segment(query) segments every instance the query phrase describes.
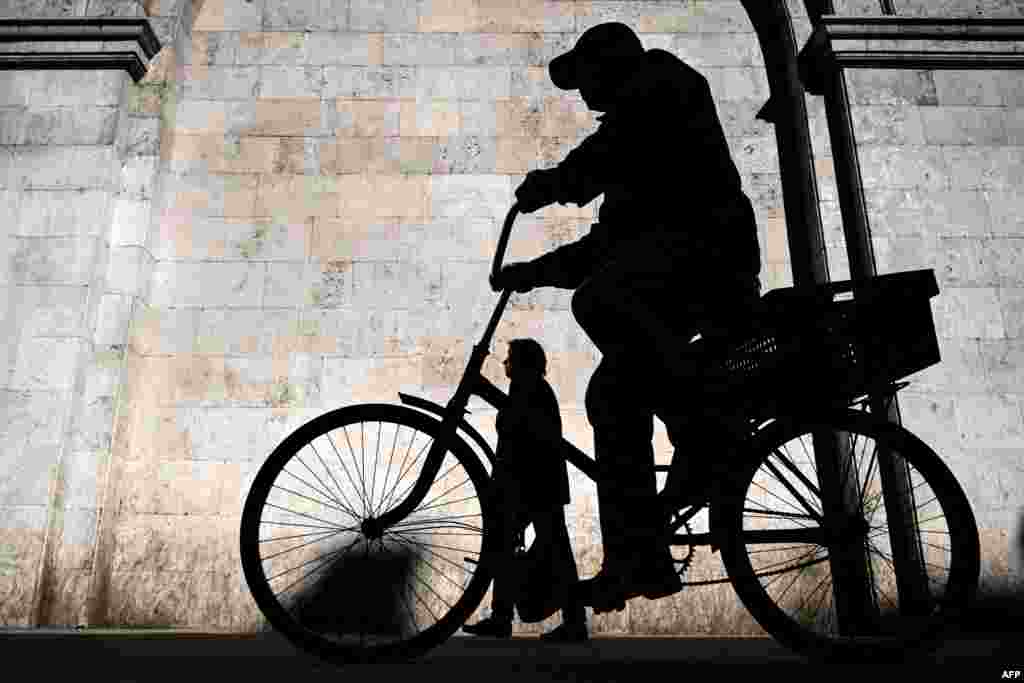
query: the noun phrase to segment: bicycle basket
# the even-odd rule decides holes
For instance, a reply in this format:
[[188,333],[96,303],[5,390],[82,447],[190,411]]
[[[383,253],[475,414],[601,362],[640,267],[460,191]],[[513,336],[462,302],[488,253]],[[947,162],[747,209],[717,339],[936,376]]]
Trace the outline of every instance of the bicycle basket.
[[[799,309],[766,311],[756,334],[729,348],[721,362],[728,386],[739,389],[753,418],[778,409],[779,405],[818,399],[846,403],[877,388],[941,362],[930,301],[939,291],[932,269],[877,276],[857,286],[850,280],[815,287],[811,295],[792,298],[799,303]],[[848,292],[856,298],[835,300]]]

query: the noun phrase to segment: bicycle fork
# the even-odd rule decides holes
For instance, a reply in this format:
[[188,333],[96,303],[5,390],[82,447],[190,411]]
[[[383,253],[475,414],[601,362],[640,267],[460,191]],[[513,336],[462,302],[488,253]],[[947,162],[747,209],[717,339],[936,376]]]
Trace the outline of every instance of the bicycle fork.
[[386,529],[403,519],[413,512],[426,496],[438,474],[446,453],[455,450],[449,446],[458,437],[456,432],[479,376],[498,322],[511,295],[511,290],[504,290],[492,315],[481,341],[474,346],[465,370],[453,397],[446,406],[439,432],[426,457],[423,470],[408,496],[395,507],[378,517],[365,520],[361,526],[362,533],[369,539],[380,538]]

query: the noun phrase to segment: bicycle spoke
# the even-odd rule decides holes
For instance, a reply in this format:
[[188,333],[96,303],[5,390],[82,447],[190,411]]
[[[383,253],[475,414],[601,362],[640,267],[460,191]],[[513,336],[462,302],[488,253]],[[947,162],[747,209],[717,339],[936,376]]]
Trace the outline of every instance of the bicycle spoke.
[[391,457],[388,458],[388,463],[384,480],[382,484],[382,490],[381,507],[374,511],[374,516],[378,516],[383,511],[382,507],[385,493],[387,489],[387,483],[390,475],[391,465],[393,461],[397,442],[397,438],[401,430],[401,425],[397,425],[397,429],[395,431],[391,453]]
[[[330,529],[329,531],[311,532],[275,538],[259,539],[260,544],[284,540],[288,540],[296,538],[301,538],[314,535],[320,535],[322,536],[329,533],[331,534],[336,533],[336,529]],[[308,525],[295,525],[298,526],[310,526]]]
[[[418,543],[414,541],[412,542],[415,543],[426,551],[438,558],[448,562],[465,573],[465,569],[464,566],[456,564],[447,558],[435,552],[428,547],[429,544]],[[421,557],[421,561],[423,562],[437,573],[444,577],[447,581],[460,590],[464,589],[463,585],[456,582],[445,574],[444,574],[435,566],[427,560]]]
[[[270,503],[266,503],[266,507],[272,507],[286,512],[304,517],[328,524],[333,524],[328,520],[322,519],[318,517],[286,508]],[[337,524],[332,528],[338,529]]]
[[[441,480],[452,470],[460,464],[457,461],[441,474],[437,475],[435,478],[435,482]],[[409,484],[397,498],[401,499],[416,486],[417,480],[413,480]],[[436,496],[428,502],[431,502],[444,495],[454,489],[448,489],[450,490]],[[463,483],[470,480],[466,479]],[[457,486],[452,488],[457,488]]]
[[[274,558],[310,545],[321,542],[326,539],[320,538],[321,539],[316,539],[282,551],[263,557],[263,561],[268,561]],[[335,536],[346,531],[350,531],[354,528],[347,528],[343,529],[340,529],[330,536]]]
[[[333,500],[344,507],[341,502],[336,500],[327,492],[321,490],[297,475],[286,468],[282,468],[282,472],[292,477],[311,489]],[[351,507],[346,498],[346,502],[350,506],[347,510],[354,518],[359,519],[355,512]],[[309,467],[301,459],[296,456],[300,463],[309,471]],[[316,477],[315,472],[313,477]]]
[[[382,422],[378,421],[378,429],[377,448],[374,460],[374,464],[373,473],[371,481],[371,499],[372,501],[375,491],[375,486],[377,467],[380,455],[380,435],[382,428]],[[376,515],[375,508],[371,508],[371,511]]]
[[[314,443],[311,441],[309,445],[322,466],[335,485],[338,489],[340,495],[344,498],[344,493],[342,488],[335,478],[332,471],[326,464],[319,454],[315,447]],[[347,499],[345,496],[345,503],[351,507],[351,503]],[[341,505],[341,502],[337,500],[334,501]],[[323,487],[328,488],[325,483]],[[303,462],[304,466],[306,464]],[[354,509],[352,511],[354,514]]]
[[[381,508],[386,510],[388,503],[391,497],[405,473],[405,465],[408,460],[409,455],[419,433],[418,431],[414,431],[413,436],[408,445],[404,456],[401,465],[397,468],[398,474],[392,488],[382,499]],[[417,454],[413,461],[409,466],[411,468],[422,454],[424,449],[433,441],[428,438],[428,442]]]
[[755,481],[753,484],[754,485],[761,489],[767,494],[777,499],[789,507],[799,512],[801,511],[800,508],[790,502],[785,500],[763,485]]
[[332,558],[340,555],[345,552],[357,543],[359,539],[357,539],[344,549],[335,551],[326,555],[321,555],[294,567],[266,579],[268,584],[272,581],[293,571],[295,571],[326,556],[328,559],[323,562],[312,570],[301,577],[281,591],[281,594],[285,592],[297,583],[318,570]]
[[[324,434],[325,437],[335,453],[339,463],[345,473],[347,478],[352,486],[353,491],[356,496],[359,493],[353,478],[345,464],[340,453],[332,439],[330,434]],[[363,514],[365,518],[366,511],[364,506]],[[354,465],[354,452],[353,454],[353,467]],[[309,445],[313,446],[312,441]],[[352,452],[350,447],[350,453]]]
[[[393,498],[392,499],[394,493],[405,474],[413,467],[426,450],[428,450],[434,440],[432,439],[422,447],[406,470],[400,473],[394,484],[391,492],[388,497],[387,502],[382,505],[383,509],[387,510]],[[411,484],[410,487],[406,488],[403,494],[411,489]]]
[[[775,454],[778,458],[809,491],[820,499],[821,494],[817,487],[787,458],[782,456],[776,448]],[[801,497],[797,497],[808,509],[812,515],[816,514],[816,510],[810,504],[805,502]],[[777,476],[781,478],[781,474],[774,470]],[[792,487],[786,487],[788,488],[796,494]],[[770,460],[765,462],[770,465]]]
[[358,518],[353,515],[347,510],[340,507],[329,505],[318,499],[313,498],[276,484],[271,487],[284,491],[288,493],[322,505],[324,507],[342,512],[358,520]]

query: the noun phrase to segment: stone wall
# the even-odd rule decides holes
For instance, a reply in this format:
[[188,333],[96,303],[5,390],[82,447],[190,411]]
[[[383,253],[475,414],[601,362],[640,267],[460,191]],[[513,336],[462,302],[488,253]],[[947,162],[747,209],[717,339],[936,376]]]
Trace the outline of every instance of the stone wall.
[[[0,72],[4,201],[17,218],[4,233],[3,310],[9,353],[4,388],[4,483],[0,486],[2,623],[160,625],[250,631],[262,621],[240,574],[237,537],[241,506],[256,469],[287,433],[330,408],[361,401],[395,401],[399,390],[446,402],[495,302],[485,280],[502,220],[526,171],[553,166],[598,124],[577,95],[553,88],[544,67],[594,23],[615,20],[631,24],[647,48],[668,48],[707,75],[746,190],[757,208],[765,290],[791,284],[774,132],[754,116],[769,95],[757,40],[739,1],[657,3],[458,0],[324,0],[318,3],[229,0],[143,3],[57,3],[44,11],[18,3],[11,15],[69,16],[146,11],[165,49],[138,87],[122,72]],[[1019,380],[1021,285],[1013,281],[1020,136],[1012,133],[1022,80],[1018,73],[852,72],[849,77],[880,272],[934,266],[943,290],[934,303],[944,363],[920,376],[901,402],[906,424],[936,447],[965,485],[980,520],[987,574],[1020,577],[1009,543],[1021,502]],[[582,394],[599,357],[568,312],[569,292],[544,289],[515,297],[500,326],[484,373],[501,386],[506,340],[529,335],[544,344],[568,439],[592,453]],[[690,590],[654,604],[637,599],[624,613],[594,617],[593,631],[649,633],[759,633],[728,586]],[[584,208],[554,206],[517,220],[507,260],[525,260],[587,232],[601,199]],[[566,512],[581,574],[596,572],[601,559],[594,484],[570,467],[574,497]],[[847,277],[821,99],[809,97],[833,279]],[[1011,2],[896,3],[900,13],[1019,15]],[[470,420],[493,443],[493,410],[473,402]],[[718,556],[698,555],[692,578],[721,577]],[[800,45],[810,32],[801,2],[791,1]],[[874,3],[836,3],[840,13],[875,12]],[[671,450],[658,424],[657,460],[667,464]]]

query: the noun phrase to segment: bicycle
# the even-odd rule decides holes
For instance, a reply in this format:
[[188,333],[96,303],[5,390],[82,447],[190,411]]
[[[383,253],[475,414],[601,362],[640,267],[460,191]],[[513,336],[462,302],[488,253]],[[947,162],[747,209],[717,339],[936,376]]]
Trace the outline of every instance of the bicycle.
[[[924,441],[879,414],[905,383],[897,380],[940,361],[929,301],[938,291],[933,271],[915,271],[805,288],[783,288],[764,295],[755,325],[740,336],[692,340],[683,350],[715,372],[706,387],[709,404],[730,409],[708,411],[709,426],[725,446],[703,496],[685,500],[672,486],[659,491],[671,545],[689,550],[678,563],[684,572],[697,545],[719,552],[729,581],[754,620],[778,641],[807,658],[900,657],[912,649],[928,653],[975,596],[980,570],[978,534],[971,506],[951,471]],[[480,374],[492,337],[512,292],[504,290],[447,406],[400,393],[401,404],[363,404],[337,408],[302,425],[281,442],[258,471],[244,505],[240,532],[241,564],[253,598],[270,624],[299,648],[336,663],[400,660],[422,655],[451,636],[479,606],[493,577],[487,562],[494,556],[496,515],[487,487],[495,453],[464,416],[471,394],[499,409],[506,395]],[[560,444],[567,460],[595,480],[597,463],[563,439]],[[518,207],[514,204],[506,217],[491,271],[499,272]],[[793,382],[794,363],[815,369],[816,382]],[[688,522],[707,509],[710,532],[692,533]],[[868,458],[858,457],[857,442],[876,444]]]

